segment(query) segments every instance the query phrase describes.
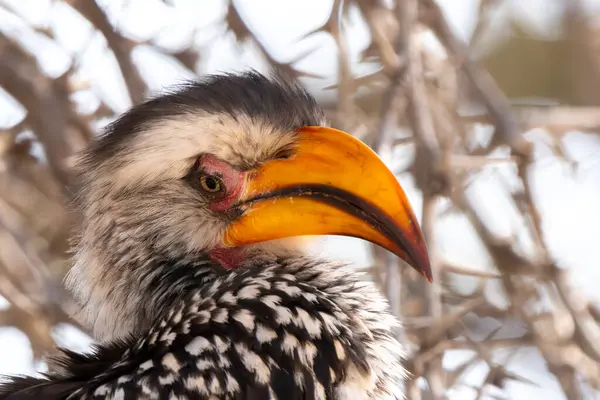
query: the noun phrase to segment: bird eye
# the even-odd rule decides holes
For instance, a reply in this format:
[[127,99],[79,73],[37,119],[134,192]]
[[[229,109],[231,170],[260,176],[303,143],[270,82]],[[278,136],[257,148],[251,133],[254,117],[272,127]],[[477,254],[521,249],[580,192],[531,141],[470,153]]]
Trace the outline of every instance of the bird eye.
[[216,193],[222,191],[223,186],[222,182],[220,178],[212,175],[203,175],[200,179],[201,188],[205,191],[209,193]]

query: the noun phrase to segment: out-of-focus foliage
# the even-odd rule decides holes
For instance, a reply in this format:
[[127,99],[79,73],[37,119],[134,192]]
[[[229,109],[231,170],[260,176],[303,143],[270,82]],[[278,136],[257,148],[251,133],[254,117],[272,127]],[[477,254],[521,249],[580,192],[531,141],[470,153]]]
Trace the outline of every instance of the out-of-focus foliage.
[[[489,398],[512,381],[536,385],[509,368],[510,358],[496,355],[535,349],[567,399],[585,399],[600,386],[600,309],[570,286],[568,265],[558,264],[542,229],[545,223],[532,190],[535,145],[526,134],[539,127],[546,133],[549,146],[563,159],[563,134],[577,129],[594,135],[600,123],[598,30],[591,16],[583,14],[578,1],[565,1],[561,32],[550,39],[528,31],[528,27],[506,16],[509,35],[492,41],[487,36],[500,37],[490,28],[491,14],[509,0],[482,0],[471,44],[458,38],[435,1],[333,0],[329,17],[320,28],[305,35],[327,34],[335,44],[338,82],[331,87],[336,95],[318,97],[335,126],[353,133],[370,145],[404,177],[408,172],[422,199],[422,225],[428,241],[436,282],[430,286],[380,248],[372,248],[373,264],[369,269],[405,326],[398,334],[408,350],[407,368],[413,373],[406,385],[407,399],[440,399],[465,385],[463,379],[474,366],[485,366],[483,379],[470,391],[476,398]],[[0,88],[25,111],[22,119],[0,129],[0,294],[11,306],[0,311],[0,326],[15,326],[27,335],[37,358],[54,349],[53,328],[62,323],[78,324],[69,318],[74,304],[60,284],[69,266],[68,237],[78,217],[69,206],[70,193],[67,187],[74,155],[121,110],[107,101],[100,88],[82,78],[83,54],[68,54],[68,68],[58,74],[49,72],[41,57],[23,37],[0,27]],[[159,39],[138,40],[120,31],[118,20],[108,14],[99,0],[55,0],[52,4],[69,8],[106,40],[106,47],[114,56],[115,77],[121,75],[131,103],[139,103],[152,93],[142,65],[134,61],[137,49],[150,49],[175,63],[187,76],[202,75],[202,49],[192,40],[183,47],[164,47]],[[311,51],[284,63],[272,54],[265,38],[259,37],[235,1],[227,1],[217,29],[254,48],[267,66],[302,82],[317,75],[298,66]],[[497,182],[523,232],[513,237],[499,235],[472,189],[475,176],[500,166],[508,166],[514,183]],[[458,265],[449,260],[435,233],[449,216],[462,219],[493,267],[488,272],[476,265]],[[361,54],[363,63],[370,65],[369,74],[357,76],[352,66],[346,30],[351,15],[357,15],[367,27],[371,40]],[[57,44],[56,32],[47,25],[29,23],[29,30],[48,46]],[[0,0],[0,12],[28,24],[13,1]],[[444,363],[444,356],[460,348],[472,355],[452,367]],[[559,105],[517,106],[513,101],[523,98],[543,98]],[[488,295],[492,285],[504,300],[500,304]],[[492,320],[500,327],[515,325],[519,329],[488,329]],[[463,282],[476,282],[468,292],[460,288]],[[165,1],[166,7],[180,7],[179,2]],[[435,37],[436,47],[423,37]],[[81,97],[91,99],[83,108]]]

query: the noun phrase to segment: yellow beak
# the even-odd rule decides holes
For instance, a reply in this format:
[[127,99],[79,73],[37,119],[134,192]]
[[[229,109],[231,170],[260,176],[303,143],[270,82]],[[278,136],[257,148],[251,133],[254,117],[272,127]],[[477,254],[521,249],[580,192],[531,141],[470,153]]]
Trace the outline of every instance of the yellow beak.
[[405,194],[394,175],[371,149],[354,137],[336,129],[321,127],[304,127],[299,132],[299,140],[290,158],[269,161],[259,168],[249,173],[240,202],[237,206],[242,210],[241,216],[232,222],[225,231],[224,243],[228,246],[238,246],[295,236],[310,235],[340,235],[360,238],[384,247],[404,260],[432,282],[432,277],[429,259],[423,235]]

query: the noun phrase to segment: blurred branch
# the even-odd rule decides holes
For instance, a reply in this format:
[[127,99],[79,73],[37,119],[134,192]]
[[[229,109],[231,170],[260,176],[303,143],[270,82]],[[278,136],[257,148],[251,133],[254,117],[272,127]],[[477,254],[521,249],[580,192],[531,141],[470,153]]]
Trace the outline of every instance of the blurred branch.
[[[465,47],[453,34],[445,21],[437,4],[432,1],[428,1],[430,16],[429,23],[451,55],[461,68],[487,108],[493,124],[496,128],[494,141],[508,144],[517,159],[518,176],[523,180],[525,210],[531,217],[531,233],[541,253],[539,261],[528,260],[516,253],[510,244],[497,239],[473,209],[462,190],[453,190],[450,195],[453,200],[466,214],[483,241],[484,245],[502,274],[502,282],[507,293],[512,299],[512,309],[527,325],[538,348],[548,361],[550,370],[555,374],[569,398],[583,398],[575,381],[576,365],[556,353],[556,349],[547,342],[548,326],[535,323],[521,305],[533,299],[521,296],[524,283],[518,279],[522,270],[535,271],[544,282],[552,282],[560,294],[563,302],[572,315],[582,315],[584,308],[579,307],[580,313],[576,311],[565,279],[552,279],[547,272],[558,269],[551,260],[541,229],[541,219],[530,190],[529,164],[533,161],[531,151],[531,145],[524,140],[517,119],[513,113],[508,101],[497,88],[492,80],[468,55]],[[598,327],[584,322],[578,322],[576,328],[580,334],[579,344],[585,349],[592,350],[591,344],[587,338],[599,336]],[[589,371],[583,373],[591,384],[598,388],[598,380]],[[452,180],[456,186],[462,186],[462,179],[449,174],[448,179]],[[595,348],[590,356],[597,356]],[[540,295],[536,292],[533,298],[538,299]],[[588,330],[584,334],[584,325]]]
[[[374,137],[372,146],[380,155],[387,156],[391,153],[393,136],[398,118],[406,111],[406,96],[401,96],[400,89],[402,83],[407,84],[410,78],[408,75],[409,69],[406,61],[409,57],[410,48],[410,44],[416,16],[416,3],[409,1],[408,2],[398,3],[398,22],[401,28],[394,55],[396,61],[389,61],[388,74],[390,77],[389,87],[386,91],[383,96],[380,112],[378,131]],[[375,14],[369,18],[376,18]],[[393,71],[391,65],[395,65]],[[366,15],[370,15],[368,10]],[[367,21],[375,22],[369,19]]]
[[294,79],[305,77],[320,78],[320,76],[315,74],[300,71],[292,65],[303,59],[312,52],[312,50],[299,55],[292,61],[284,63],[278,61],[271,55],[266,46],[249,27],[241,16],[233,0],[230,0],[225,18],[225,22],[227,30],[232,32],[238,42],[244,42],[250,38],[257,46],[259,51],[273,69],[283,76]]
[[468,47],[458,39],[449,26],[440,8],[434,0],[424,0],[427,10],[427,16],[426,20],[433,31],[444,45],[450,56],[465,75],[482,102],[485,106],[494,122],[495,130],[495,136],[493,140],[501,140],[506,143],[519,155],[528,155],[531,150],[530,144],[524,140],[517,121],[513,113],[509,102],[494,82],[493,78],[472,59],[468,53]]
[[[408,56],[405,54],[399,54],[394,47],[393,40],[398,34],[398,25],[400,20],[395,18],[394,14],[379,0],[354,0],[366,20],[374,46],[377,50],[378,56],[378,60],[382,65],[384,70],[388,75],[392,75],[397,72],[403,63],[402,58]],[[405,31],[400,35],[406,35],[406,29],[413,29],[412,23],[402,29]]]
[[41,72],[34,57],[28,54],[16,43],[0,32],[0,86],[24,106],[28,112],[27,119],[45,149],[48,161],[52,168],[52,172],[61,183],[66,184],[68,180],[65,161],[75,150],[74,138],[69,138],[68,134],[73,134],[73,129],[68,125],[68,121],[72,120],[72,108],[66,90],[59,80],[52,80]]
[[449,273],[453,273],[461,275],[483,278],[497,279],[501,277],[496,273],[487,272],[475,270],[467,267],[455,265],[451,264],[445,261],[440,267],[445,272]]
[[0,327],[8,327],[17,325],[19,320],[20,314],[17,312],[12,308],[9,308],[4,310],[0,310]]
[[171,50],[163,48],[154,43],[150,43],[152,47],[164,54],[166,54],[172,57],[192,72],[196,72],[196,66],[200,57],[200,53],[197,49],[193,47],[189,47],[178,50]]
[[491,9],[496,6],[505,0],[481,0],[479,3],[477,21],[476,25],[471,36],[471,39],[469,47],[471,49],[475,49],[489,25],[491,21]]
[[517,109],[517,115],[525,129],[541,128],[545,128],[551,131],[563,133],[567,131],[580,130],[590,131],[600,129],[600,107],[533,107],[529,108],[525,107],[521,107]]
[[67,2],[90,22],[94,27],[100,31],[105,38],[108,46],[113,52],[120,68],[123,78],[133,104],[138,104],[142,102],[148,93],[148,88],[139,71],[133,62],[131,55],[133,49],[137,43],[120,35],[110,22],[105,14],[95,0],[68,0]]
[[[574,130],[589,131],[597,133],[600,126],[600,108],[596,107],[573,107],[567,106],[535,107],[519,106],[514,109],[515,114],[524,131],[539,128],[545,129],[551,132],[559,135]],[[487,115],[462,116],[463,123],[476,123],[487,124],[492,123],[492,119]]]
[[[382,34],[378,29],[385,10],[383,6],[368,7],[371,2],[359,2],[359,6],[364,15],[380,53],[380,58],[390,78],[390,85],[384,95],[380,112],[380,120],[377,133],[374,137],[374,148],[386,159],[390,156],[393,134],[400,112],[405,110],[412,127],[416,145],[416,151],[414,171],[418,171],[416,178],[417,185],[423,192],[423,226],[430,253],[434,276],[438,270],[433,233],[433,226],[436,195],[429,183],[433,178],[439,162],[435,129],[429,108],[424,82],[421,49],[414,34],[417,28],[418,2],[411,0],[397,3],[395,11],[398,25],[400,29],[393,55],[388,51],[389,38],[383,39]],[[400,290],[403,300],[414,294],[424,299],[419,314],[428,315],[437,320],[442,314],[440,293],[438,284],[427,286],[422,280],[414,281],[403,284]],[[441,360],[436,359],[424,365],[420,365],[414,361],[409,362],[415,370],[411,371],[415,377],[422,376],[426,378],[433,398],[441,399],[444,394]],[[398,268],[397,261],[392,263],[389,257],[380,257],[388,276],[386,292],[392,304],[392,310],[396,312],[394,299],[399,291],[396,285],[397,279],[389,279]],[[422,398],[414,377],[407,383],[407,396],[412,399]],[[421,352],[430,345],[423,337],[419,344]],[[442,324],[434,335],[439,338],[446,331]],[[400,314],[405,315],[410,313],[406,307]],[[405,101],[399,102],[400,97]],[[451,324],[455,321],[453,317]]]
[[330,33],[336,44],[338,51],[338,94],[339,112],[345,115],[352,115],[354,110],[353,98],[356,88],[352,79],[352,74],[348,52],[347,44],[344,35],[343,28],[342,9],[344,2],[343,0],[334,0],[330,16],[322,29]]

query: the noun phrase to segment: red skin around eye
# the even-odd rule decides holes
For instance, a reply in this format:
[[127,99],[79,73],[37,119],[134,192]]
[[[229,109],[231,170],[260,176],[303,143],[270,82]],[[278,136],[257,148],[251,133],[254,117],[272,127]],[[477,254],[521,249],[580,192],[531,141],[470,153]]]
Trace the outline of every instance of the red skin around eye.
[[224,197],[221,197],[211,203],[209,207],[211,210],[218,211],[224,211],[231,207],[239,198],[243,188],[244,179],[245,173],[237,170],[227,163],[211,155],[207,155],[201,158],[200,166],[203,171],[209,174],[215,174],[221,176],[226,192]]
[[[206,173],[219,175],[223,182],[226,192],[224,196],[213,201],[209,206],[210,209],[216,211],[225,211],[238,201],[244,185],[245,173],[237,170],[227,163],[211,155],[205,155],[200,161],[200,168]],[[244,247],[218,247],[209,251],[209,254],[213,260],[219,263],[224,269],[235,269],[242,263],[246,255],[246,251]]]

